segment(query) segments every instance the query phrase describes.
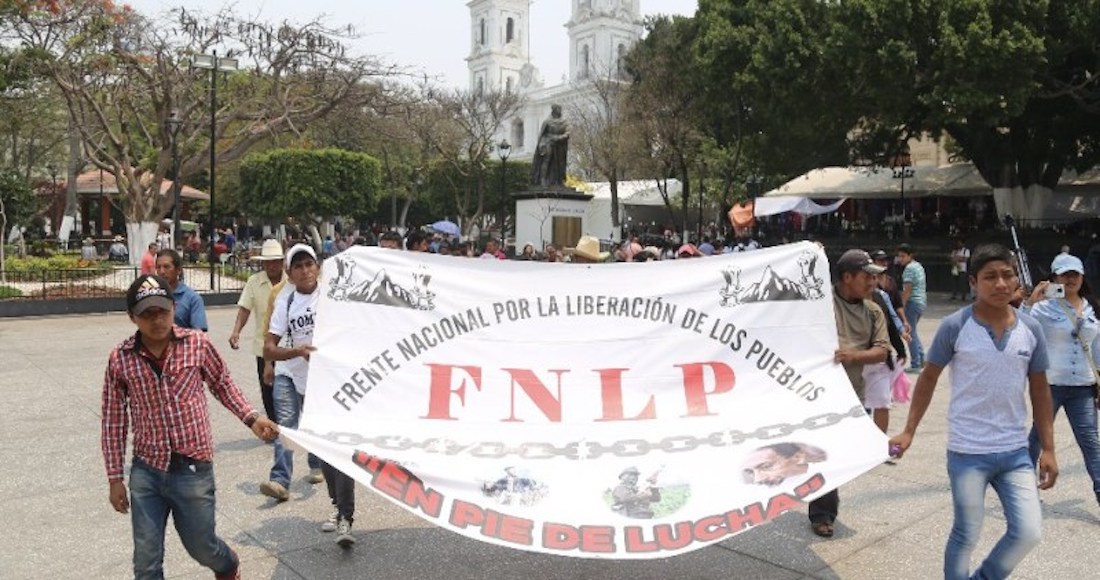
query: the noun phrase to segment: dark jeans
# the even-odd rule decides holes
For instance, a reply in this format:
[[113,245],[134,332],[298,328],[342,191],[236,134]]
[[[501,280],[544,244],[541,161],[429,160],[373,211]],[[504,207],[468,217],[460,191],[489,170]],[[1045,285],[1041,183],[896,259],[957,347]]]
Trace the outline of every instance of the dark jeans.
[[970,288],[968,276],[966,272],[960,272],[954,275],[952,294],[951,297],[953,298],[957,295],[961,300],[965,300],[969,299],[971,290]]
[[355,483],[351,477],[336,469],[326,462],[322,461],[321,468],[324,475],[330,499],[337,508],[342,518],[350,523],[354,521],[355,501],[354,489]]
[[168,472],[158,471],[135,457],[133,461],[130,477],[131,510],[134,547],[133,561],[135,578],[139,580],[150,579],[163,580],[164,537],[168,515],[172,514],[174,525],[183,544],[190,556],[202,565],[220,575],[232,573],[240,563],[235,554],[215,533],[215,482],[212,464],[208,462],[174,461]]
[[258,382],[260,386],[262,402],[266,417],[275,420],[275,411],[273,397],[273,385],[265,383],[263,377],[264,365],[264,361],[263,357],[256,357],[257,365],[257,372]]

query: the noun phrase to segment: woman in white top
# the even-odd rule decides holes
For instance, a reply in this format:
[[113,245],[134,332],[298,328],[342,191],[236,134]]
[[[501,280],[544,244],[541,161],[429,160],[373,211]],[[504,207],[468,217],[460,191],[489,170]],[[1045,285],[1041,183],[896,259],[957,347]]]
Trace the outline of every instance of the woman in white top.
[[[1039,282],[1022,309],[1040,322],[1047,341],[1050,366],[1046,374],[1051,387],[1054,413],[1064,408],[1093,484],[1093,491],[1100,504],[1100,439],[1097,428],[1097,379],[1095,365],[1100,359],[1100,323],[1097,318],[1095,301],[1084,277],[1084,268],[1081,260],[1067,253],[1058,255],[1051,264],[1052,280]],[[1030,450],[1033,461],[1039,456],[1038,437],[1033,427],[1030,437]],[[1064,289],[1064,297],[1047,297],[1047,290],[1061,284]]]

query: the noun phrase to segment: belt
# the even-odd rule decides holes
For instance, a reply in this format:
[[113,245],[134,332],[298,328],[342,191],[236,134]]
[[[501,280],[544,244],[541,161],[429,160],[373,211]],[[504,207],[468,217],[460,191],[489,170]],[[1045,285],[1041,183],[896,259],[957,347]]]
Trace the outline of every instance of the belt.
[[171,453],[168,471],[171,472],[186,470],[193,471],[210,469],[213,464],[209,461],[204,461],[195,459],[176,453]]

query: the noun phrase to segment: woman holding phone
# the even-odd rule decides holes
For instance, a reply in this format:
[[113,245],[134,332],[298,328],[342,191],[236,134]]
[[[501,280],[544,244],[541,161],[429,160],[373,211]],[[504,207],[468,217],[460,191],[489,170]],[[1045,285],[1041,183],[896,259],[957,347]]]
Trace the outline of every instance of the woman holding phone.
[[[1098,398],[1096,365],[1100,362],[1100,323],[1097,318],[1097,304],[1084,277],[1084,268],[1081,259],[1069,254],[1058,254],[1051,266],[1051,280],[1038,283],[1022,309],[1040,322],[1047,340],[1050,367],[1046,374],[1052,390],[1053,408],[1056,417],[1060,408],[1064,408],[1093,484],[1093,491],[1100,504],[1100,439],[1097,428],[1097,406],[1100,402]],[[1033,427],[1030,436],[1030,453],[1033,461],[1037,460],[1040,450],[1037,433]]]

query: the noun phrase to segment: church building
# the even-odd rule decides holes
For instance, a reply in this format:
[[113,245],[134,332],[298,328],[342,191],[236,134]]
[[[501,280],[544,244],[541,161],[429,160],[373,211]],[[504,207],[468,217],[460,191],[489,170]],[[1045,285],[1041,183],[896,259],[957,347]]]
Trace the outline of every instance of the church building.
[[525,97],[526,104],[515,117],[506,120],[497,137],[508,141],[516,158],[527,159],[533,155],[541,123],[549,116],[552,104],[561,104],[568,118],[571,108],[583,102],[585,92],[591,90],[590,82],[595,79],[623,77],[623,59],[633,44],[642,37],[643,30],[639,0],[572,0],[571,18],[565,25],[569,39],[569,72],[559,85],[545,86],[530,55],[530,0],[471,0],[468,4],[471,16],[471,51],[467,60],[470,73],[470,90],[492,90],[517,91]]

